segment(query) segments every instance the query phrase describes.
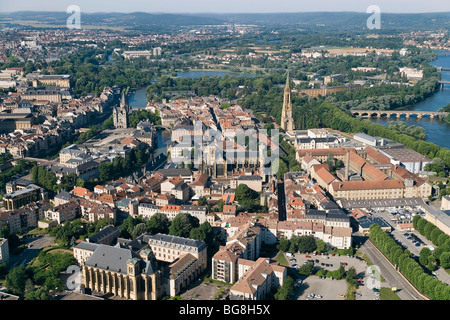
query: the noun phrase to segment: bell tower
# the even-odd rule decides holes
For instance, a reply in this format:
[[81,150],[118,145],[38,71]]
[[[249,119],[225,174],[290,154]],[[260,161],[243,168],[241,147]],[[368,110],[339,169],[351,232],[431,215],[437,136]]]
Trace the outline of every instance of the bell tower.
[[290,131],[294,130],[294,123],[292,113],[291,91],[290,87],[289,78],[289,71],[287,74],[286,85],[284,91],[283,107],[282,111],[281,122],[281,128],[285,130],[286,131]]

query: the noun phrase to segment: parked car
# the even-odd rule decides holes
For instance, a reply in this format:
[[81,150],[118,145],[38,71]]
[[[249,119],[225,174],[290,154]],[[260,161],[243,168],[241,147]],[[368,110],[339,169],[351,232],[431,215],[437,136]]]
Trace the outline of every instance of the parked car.
[[311,258],[311,256],[307,255],[306,254],[306,258]]

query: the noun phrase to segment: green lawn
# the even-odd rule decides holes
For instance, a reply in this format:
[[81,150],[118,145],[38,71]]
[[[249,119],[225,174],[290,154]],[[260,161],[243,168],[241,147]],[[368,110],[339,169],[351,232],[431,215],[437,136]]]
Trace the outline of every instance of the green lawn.
[[389,288],[382,287],[379,291],[380,291],[380,300],[401,300],[395,292],[394,292]]
[[450,268],[446,269],[444,269],[450,276]]
[[283,252],[281,251],[280,250],[278,254],[275,259],[275,260],[279,262],[281,266],[288,267],[289,267],[289,264]]
[[360,257],[365,261],[367,262],[368,266],[373,265],[373,263],[367,256],[367,255],[359,251],[355,253],[355,256],[359,256]]
[[355,295],[357,288],[354,286],[352,286],[347,283],[347,291],[345,296],[345,300],[356,300],[356,295]]
[[31,235],[44,234],[48,234],[48,230],[46,229],[36,228],[32,230],[27,233],[27,234]]

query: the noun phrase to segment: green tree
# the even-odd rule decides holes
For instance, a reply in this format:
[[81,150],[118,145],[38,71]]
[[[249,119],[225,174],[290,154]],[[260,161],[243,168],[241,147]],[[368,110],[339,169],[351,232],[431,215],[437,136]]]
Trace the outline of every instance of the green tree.
[[450,268],[450,252],[443,252],[440,256],[440,264],[442,268],[446,269]]
[[133,228],[132,234],[131,234],[133,239],[135,239],[141,235],[147,232],[147,227],[146,223],[143,222],[138,224]]
[[308,262],[304,264],[299,268],[298,272],[303,275],[310,275],[314,273],[314,265],[310,262]]
[[273,297],[277,300],[290,300],[293,298],[294,294],[294,290],[295,282],[291,277],[287,277],[283,282],[283,284],[278,290]]
[[191,230],[195,228],[199,227],[199,223],[198,218],[192,216],[192,215],[184,213],[179,213],[173,220],[169,228],[169,234],[171,235],[189,238]]
[[199,227],[191,229],[189,238],[206,242],[208,244],[212,242],[213,240],[213,230],[211,226],[208,221],[203,222]]
[[356,269],[352,266],[353,267],[350,267],[346,274],[345,278],[348,284],[356,287],[357,285],[358,284],[356,279],[357,275]]
[[208,202],[206,198],[202,196],[198,199],[198,205],[201,206],[206,206]]
[[420,252],[419,258],[419,262],[424,266],[426,266],[428,263],[428,259],[432,254],[431,250],[427,247],[424,247]]
[[316,250],[317,248],[316,242],[313,236],[306,236],[301,236],[299,237],[298,246],[298,251],[302,253],[305,252],[311,252]]
[[279,240],[279,244],[277,246],[278,250],[285,252],[287,252],[289,250],[290,246],[290,242],[287,238],[283,237]]
[[151,234],[158,234],[156,233],[168,234],[169,232],[170,222],[166,215],[158,212],[159,213],[154,214],[147,222],[147,226],[148,230]]
[[317,252],[321,252],[325,250],[327,247],[327,246],[326,242],[320,239],[317,239],[316,242],[316,246],[317,246],[316,250]]
[[6,277],[6,290],[14,294],[19,295],[23,294],[28,276],[25,269],[24,265],[13,267]]

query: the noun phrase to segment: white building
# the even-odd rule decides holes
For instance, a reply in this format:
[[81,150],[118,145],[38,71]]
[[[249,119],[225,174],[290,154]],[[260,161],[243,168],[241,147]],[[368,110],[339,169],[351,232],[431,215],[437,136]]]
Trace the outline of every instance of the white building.
[[9,260],[9,248],[8,239],[0,238],[0,264],[8,264]]

